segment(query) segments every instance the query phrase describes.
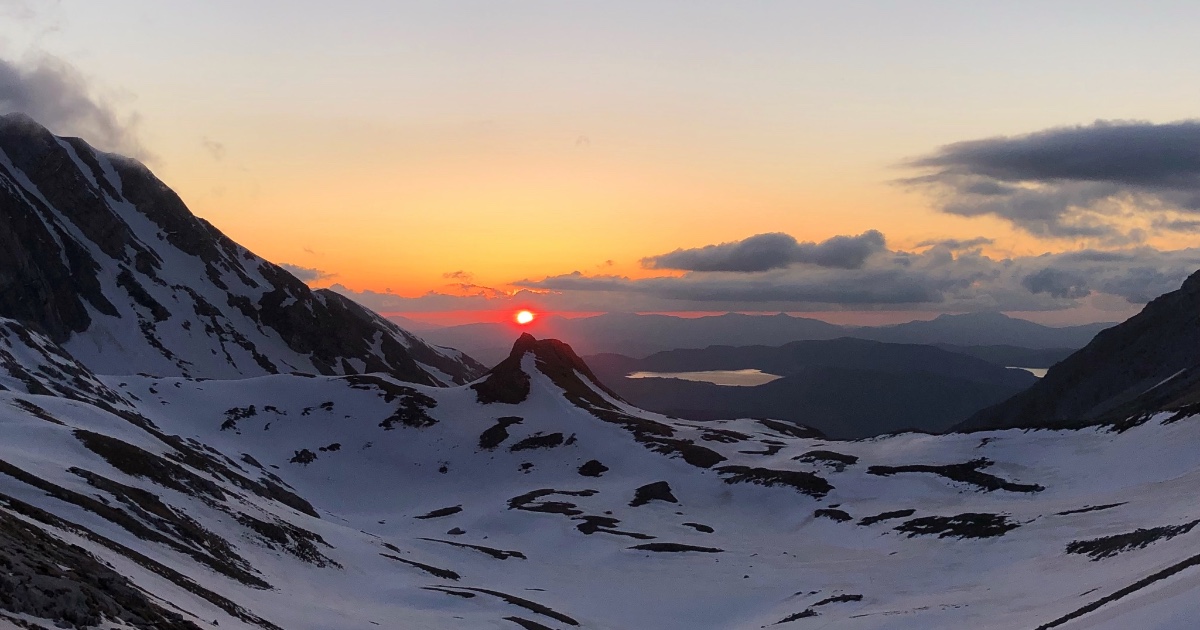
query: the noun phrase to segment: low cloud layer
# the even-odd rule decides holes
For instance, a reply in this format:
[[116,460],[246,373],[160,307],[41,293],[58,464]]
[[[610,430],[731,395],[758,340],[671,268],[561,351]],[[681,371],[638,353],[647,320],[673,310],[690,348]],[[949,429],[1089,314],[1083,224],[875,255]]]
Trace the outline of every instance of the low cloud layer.
[[379,311],[392,313],[467,310],[492,310],[533,307],[548,311],[613,311],[636,312],[675,311],[770,311],[815,312],[846,310],[956,312],[1005,311],[1064,311],[1098,303],[1108,310],[1127,312],[1164,293],[1177,289],[1200,265],[1200,248],[1166,251],[1143,246],[1116,250],[1087,250],[1014,258],[993,258],[982,254],[980,239],[938,240],[917,253],[884,250],[873,253],[857,268],[797,264],[760,271],[689,271],[683,275],[641,278],[580,272],[513,282],[521,290],[514,294],[490,291],[451,294],[434,292],[416,297],[353,291],[334,285],[335,289]]
[[955,251],[979,248],[986,245],[990,245],[994,243],[993,239],[985,237],[976,237],[969,239],[933,239],[927,240],[917,243],[916,247],[920,248],[927,247],[941,247]]
[[1068,309],[1077,306],[1077,300],[1096,294],[1114,295],[1135,306],[1178,288],[1186,277],[1200,268],[1200,249],[1162,251],[1144,247],[1117,251],[1090,250],[1011,259],[992,259],[975,250],[958,251],[936,246],[922,253],[888,252],[858,269],[796,267],[755,273],[693,272],[680,277],[635,278],[573,274],[516,282],[519,287],[562,294],[616,294],[641,297],[660,306],[664,301],[676,303],[674,310],[787,310],[792,311],[859,310],[1031,311]]
[[1162,124],[1144,122],[1100,121],[1091,125],[1051,129],[1027,135],[976,140],[952,144],[906,164],[925,173],[902,181],[910,185],[929,187],[942,211],[961,216],[992,216],[1002,218],[1028,233],[1047,238],[1091,239],[1108,244],[1136,243],[1144,238],[1147,224],[1153,222],[1158,229],[1187,228],[1190,215],[1200,215],[1200,121],[1193,120]]
[[145,160],[150,157],[138,139],[136,132],[137,116],[120,116],[114,108],[96,96],[87,79],[73,66],[55,57],[43,55],[27,63],[20,63],[0,58],[0,114],[19,112],[27,115],[57,134],[81,137],[98,148]]
[[758,272],[787,268],[794,265],[809,265],[826,268],[849,269],[860,269],[870,256],[885,249],[885,238],[880,232],[872,230],[856,236],[837,236],[821,242],[799,242],[790,235],[782,233],[769,233],[752,236],[743,240],[691,249],[678,249],[669,253],[640,259],[642,266],[651,269],[665,269],[704,272]]

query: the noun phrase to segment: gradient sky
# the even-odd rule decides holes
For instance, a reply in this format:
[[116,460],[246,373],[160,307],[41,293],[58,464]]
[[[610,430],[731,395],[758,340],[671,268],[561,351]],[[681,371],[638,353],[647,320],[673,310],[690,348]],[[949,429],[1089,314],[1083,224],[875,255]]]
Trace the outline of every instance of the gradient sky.
[[[978,252],[993,261],[1080,250],[1177,251],[1195,242],[1193,230],[1142,230],[1134,240],[1038,233],[993,213],[965,216],[944,211],[936,192],[896,182],[918,174],[903,165],[955,142],[1026,134],[1101,120],[1167,123],[1195,118],[1200,100],[1200,6],[1193,2],[931,2],[477,1],[397,2],[70,0],[51,2],[0,0],[0,57],[26,70],[51,62],[70,69],[128,133],[103,147],[137,153],[199,214],[264,257],[314,271],[314,286],[338,284],[380,309],[424,311],[509,308],[511,300],[383,299],[491,291],[450,286],[457,283],[513,291],[517,280],[538,291],[561,290],[542,280],[572,274],[638,279],[690,272],[645,268],[642,258],[780,231],[802,242],[879,230],[890,252],[915,252],[925,240],[991,238]],[[642,299],[622,290],[548,302],[543,308],[657,310],[884,310],[904,319],[944,310],[983,308],[983,302],[909,303]],[[1043,311],[1042,320],[1120,319],[1138,305],[1092,286],[1086,296],[1064,289],[1055,304],[997,300],[997,307],[1014,312]],[[1167,258],[1186,267],[1191,256]]]

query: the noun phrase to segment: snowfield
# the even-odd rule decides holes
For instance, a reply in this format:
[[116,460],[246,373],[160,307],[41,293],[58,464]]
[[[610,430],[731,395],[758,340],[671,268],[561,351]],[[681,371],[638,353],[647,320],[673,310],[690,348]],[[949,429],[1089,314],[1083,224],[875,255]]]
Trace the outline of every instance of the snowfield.
[[[71,375],[42,359],[53,342],[34,334],[9,334],[0,356],[21,356],[27,373],[0,379],[0,515],[86,551],[128,579],[155,605],[199,627],[246,628],[762,628],[1193,628],[1200,547],[1197,508],[1185,498],[1200,479],[1200,421],[1163,414],[1129,430],[1007,431],[938,436],[906,434],[848,443],[796,436],[751,420],[700,424],[649,414],[614,400],[548,342],[520,341],[511,363],[491,378],[528,379],[528,392],[519,403],[482,403],[487,387],[438,388],[398,382],[382,375],[328,376],[277,375],[237,380]],[[671,439],[709,451],[696,465],[632,428],[630,418],[667,428]],[[20,609],[0,615],[15,627],[54,627],[50,619]],[[109,401],[88,392],[104,387]]]

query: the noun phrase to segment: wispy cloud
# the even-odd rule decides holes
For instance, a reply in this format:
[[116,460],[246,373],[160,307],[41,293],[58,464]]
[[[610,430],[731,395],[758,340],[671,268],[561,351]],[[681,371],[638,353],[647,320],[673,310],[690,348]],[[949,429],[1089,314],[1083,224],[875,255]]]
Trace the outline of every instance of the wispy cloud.
[[115,152],[145,160],[153,158],[140,142],[137,134],[138,118],[136,114],[121,115],[112,106],[96,95],[88,79],[75,67],[56,57],[44,54],[24,63],[0,59],[0,113],[24,113],[57,134],[79,136],[101,149]]
[[920,248],[929,247],[941,247],[955,251],[971,249],[994,244],[994,239],[983,237],[977,237],[969,239],[955,239],[949,238],[925,240],[917,243],[916,247]]
[[223,161],[226,155],[227,150],[225,144],[205,136],[201,141],[201,145],[216,161]]

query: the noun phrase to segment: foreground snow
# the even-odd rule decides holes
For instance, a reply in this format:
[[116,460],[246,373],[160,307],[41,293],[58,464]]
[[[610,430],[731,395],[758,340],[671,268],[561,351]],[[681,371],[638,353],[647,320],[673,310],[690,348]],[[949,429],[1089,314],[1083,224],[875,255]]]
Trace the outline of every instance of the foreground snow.
[[[564,395],[562,375],[546,376],[532,352],[519,359],[531,387],[520,404],[481,404],[476,389],[411,386],[379,377],[274,376],[228,381],[117,375],[87,382],[88,401],[30,393],[29,379],[0,378],[0,512],[89,552],[198,627],[363,628],[757,628],[779,623],[781,628],[1191,628],[1200,571],[1181,564],[1200,552],[1197,509],[1187,499],[1200,477],[1200,422],[1188,418],[1162,425],[1168,413],[1127,431],[999,432],[941,436],[907,434],[852,443],[793,437],[752,420],[704,424],[675,421],[627,407],[594,390],[623,413],[670,427],[674,435],[726,458],[705,469],[638,443],[627,427],[598,417]],[[30,372],[52,385],[47,355],[26,348],[21,356]],[[667,481],[670,496],[632,507],[638,488]],[[1092,543],[1068,554],[1070,544],[1139,531],[1154,531]],[[2,613],[0,626],[36,620],[27,614]],[[591,459],[608,469],[598,477],[579,474]],[[679,552],[632,549],[659,543],[684,545]],[[1063,621],[1116,594],[1116,601]],[[164,506],[157,508],[136,489],[155,494]],[[106,386],[114,403],[93,393]],[[131,446],[151,455],[130,459]],[[778,485],[729,482],[750,478]],[[908,471],[874,467],[930,466]]]

